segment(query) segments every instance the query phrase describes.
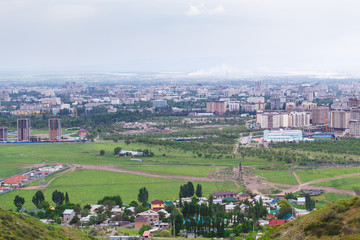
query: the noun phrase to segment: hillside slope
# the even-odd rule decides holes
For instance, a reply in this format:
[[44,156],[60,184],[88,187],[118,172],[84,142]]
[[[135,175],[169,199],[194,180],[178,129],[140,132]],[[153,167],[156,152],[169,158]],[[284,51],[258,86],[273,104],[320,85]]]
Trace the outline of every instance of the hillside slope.
[[14,213],[4,210],[0,208],[0,239],[20,239],[24,240],[43,239],[67,239],[82,240],[93,239],[93,238],[83,233],[69,227],[62,226],[58,225],[48,225],[43,223],[37,219],[33,217],[22,214]]
[[274,233],[271,238],[274,239],[285,239],[289,240],[302,239],[343,239],[345,240],[360,239],[360,196],[348,199],[339,201],[335,203],[316,210],[310,214],[300,217],[296,220],[275,229]]

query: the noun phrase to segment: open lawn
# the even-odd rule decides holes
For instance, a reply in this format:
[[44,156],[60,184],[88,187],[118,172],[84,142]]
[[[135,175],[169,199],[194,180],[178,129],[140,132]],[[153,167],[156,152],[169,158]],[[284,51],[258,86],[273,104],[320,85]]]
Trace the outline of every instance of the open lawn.
[[290,172],[286,170],[262,170],[258,168],[254,168],[254,171],[256,175],[266,178],[269,182],[279,183],[294,184],[294,185],[298,184],[298,182],[290,170]]
[[[125,165],[188,165],[211,166],[233,166],[238,164],[238,159],[212,158],[208,158],[195,156],[192,152],[184,151],[177,149],[171,149],[160,146],[149,146],[144,144],[134,143],[127,145],[122,142],[115,143],[111,142],[102,142],[100,143],[78,143],[20,144],[16,144],[12,145],[8,144],[0,145],[0,177],[6,177],[19,172],[25,167],[33,164],[44,163],[61,163],[84,164],[102,164]],[[155,157],[142,157],[142,162],[130,161],[130,157],[118,157],[113,154],[113,150],[116,146],[126,150],[149,149],[155,153]],[[98,152],[102,149],[106,151],[105,156],[100,156]]]
[[330,187],[348,190],[360,189],[360,176],[352,176],[354,177],[349,177],[335,180],[331,180],[331,181],[314,184],[315,186],[319,186]]
[[154,172],[154,173],[169,174],[178,175],[191,176],[206,177],[209,173],[225,168],[223,167],[219,167],[197,166],[184,166],[178,165],[180,166],[159,165],[161,166],[121,166],[122,169],[126,169],[139,171]]
[[344,194],[330,193],[326,193],[326,192],[320,196],[312,197],[317,200],[315,207],[317,208],[322,207],[328,204],[333,203],[339,200],[350,198],[352,197],[349,195]]
[[[158,178],[146,177],[135,175],[92,170],[78,170],[74,172],[66,174],[54,180],[47,189],[43,190],[46,198],[51,204],[54,204],[51,199],[51,195],[54,190],[58,190],[64,192],[68,192],[71,202],[83,204],[97,203],[97,201],[107,195],[120,195],[125,203],[129,203],[133,200],[137,200],[137,196],[138,192],[141,187],[146,187],[149,192],[149,202],[156,199],[169,200],[174,200],[178,198],[180,185],[184,185],[187,181],[183,180],[179,180]],[[17,190],[0,196],[0,207],[7,209],[14,209],[13,200],[16,194],[25,198],[25,208],[33,208],[34,206],[31,201],[33,195],[35,194],[36,190]],[[236,186],[231,182],[192,182],[195,186],[199,183],[202,185],[203,195],[207,196],[211,193],[218,191],[236,190]]]
[[306,170],[296,171],[297,176],[299,177],[302,183],[303,183],[315,180],[320,179],[338,176],[348,174],[356,173],[360,173],[360,168],[349,168],[343,167],[341,168],[327,168],[310,170]]

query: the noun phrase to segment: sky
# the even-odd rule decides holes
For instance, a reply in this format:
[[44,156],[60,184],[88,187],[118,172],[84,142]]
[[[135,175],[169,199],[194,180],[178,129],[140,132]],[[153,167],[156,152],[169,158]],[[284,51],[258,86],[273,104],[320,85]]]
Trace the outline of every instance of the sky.
[[128,0],[0,0],[0,71],[104,71],[127,72],[188,72],[192,74],[215,74],[219,72],[241,73],[272,72],[339,72],[360,75],[360,1],[355,0]]

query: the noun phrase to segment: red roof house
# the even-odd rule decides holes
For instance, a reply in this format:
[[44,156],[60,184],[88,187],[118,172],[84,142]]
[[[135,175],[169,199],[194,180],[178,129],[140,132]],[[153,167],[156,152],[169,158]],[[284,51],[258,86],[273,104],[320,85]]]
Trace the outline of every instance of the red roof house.
[[267,214],[266,217],[267,219],[271,219],[275,218],[275,215],[273,214]]
[[285,219],[273,219],[269,221],[269,225],[272,227],[277,226],[275,225],[279,225],[279,226],[284,224],[288,221]]

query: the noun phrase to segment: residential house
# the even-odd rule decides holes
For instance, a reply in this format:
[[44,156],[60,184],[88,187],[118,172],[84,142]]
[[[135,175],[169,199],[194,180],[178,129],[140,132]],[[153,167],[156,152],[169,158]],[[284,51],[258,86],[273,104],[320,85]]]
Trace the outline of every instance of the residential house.
[[165,202],[160,200],[155,200],[151,202],[151,210],[156,211],[154,212],[158,212],[160,210],[165,208]]
[[75,213],[73,209],[66,209],[63,213],[63,222],[70,222],[73,218],[75,215]]
[[145,231],[142,236],[142,240],[150,240],[151,238],[151,232],[149,231]]
[[240,202],[241,201],[249,200],[251,197],[248,193],[244,192],[240,193],[236,196],[236,200],[237,198]]
[[213,204],[222,204],[222,199],[213,199]]
[[235,204],[231,202],[230,204],[225,205],[225,210],[226,212],[230,212],[234,210],[235,210],[236,205]]
[[0,193],[5,191],[5,187],[0,186]]
[[143,216],[147,218],[150,223],[153,222],[159,221],[160,219],[159,214],[156,212],[152,210],[148,210],[144,212],[138,214],[138,216]]
[[81,128],[78,132],[78,135],[81,137],[86,137],[87,135],[87,130],[82,128],[82,130]]
[[140,229],[143,225],[148,225],[148,221],[149,222],[147,218],[144,216],[138,216],[135,220],[135,224],[134,228],[136,229]]
[[27,181],[28,177],[29,176],[21,175],[17,175],[15,176],[10,177],[6,179],[5,178],[3,185],[9,187],[18,187],[22,186],[22,182]]
[[228,197],[235,198],[237,194],[235,192],[229,191],[225,191],[227,192],[217,192],[212,194],[212,196],[213,196],[218,199],[223,199]]
[[305,205],[306,202],[305,197],[298,197],[296,201],[297,204],[300,205]]
[[288,221],[285,219],[273,219],[269,221],[269,225],[272,227],[279,225],[280,226],[286,223]]
[[268,220],[273,219],[275,219],[275,214],[267,214],[266,217]]

